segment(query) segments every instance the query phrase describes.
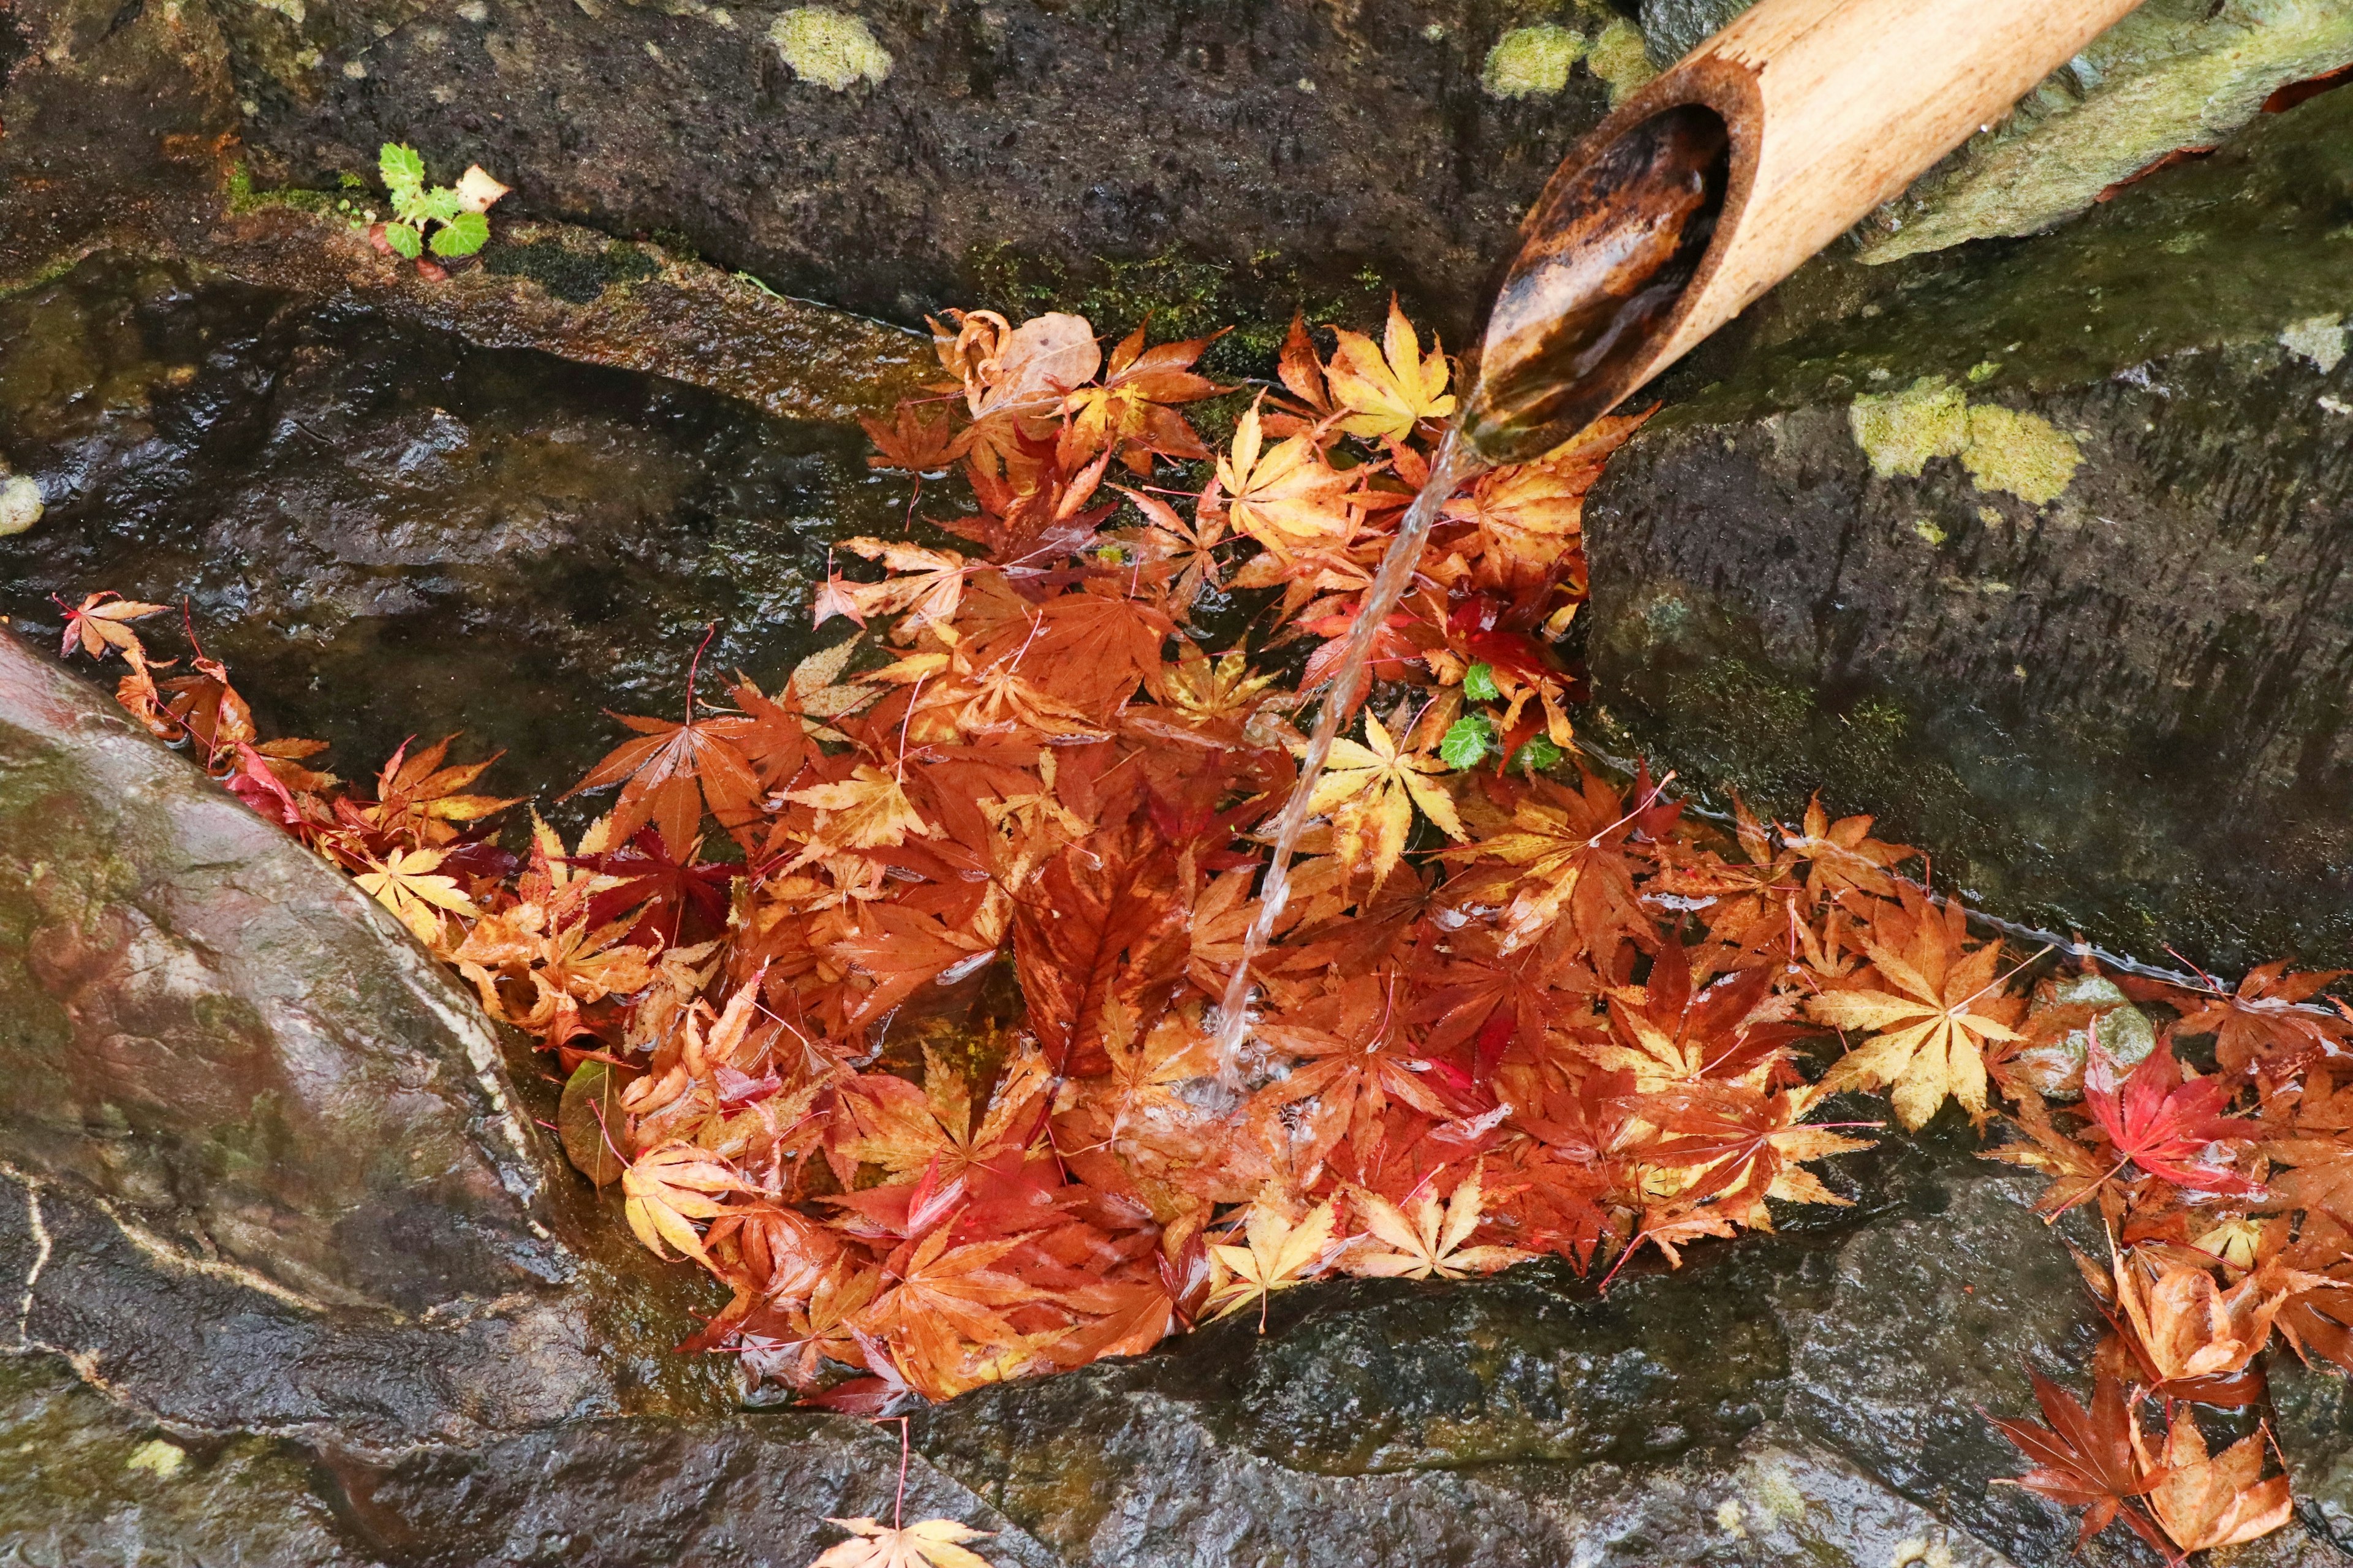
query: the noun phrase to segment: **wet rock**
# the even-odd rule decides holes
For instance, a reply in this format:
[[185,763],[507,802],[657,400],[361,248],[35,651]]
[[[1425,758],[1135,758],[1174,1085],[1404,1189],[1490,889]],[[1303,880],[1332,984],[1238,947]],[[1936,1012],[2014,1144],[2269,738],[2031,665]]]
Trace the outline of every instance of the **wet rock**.
[[565,1418],[695,1399],[689,1370],[639,1366],[628,1320],[647,1302],[605,1259],[619,1240],[570,1185],[547,1191],[558,1163],[513,1101],[499,1043],[468,995],[366,896],[132,726],[100,693],[0,633],[0,1268],[21,1293],[16,1332],[25,1347],[65,1353],[91,1382],[158,1417],[197,1430],[316,1431],[364,1447],[478,1438]]
[[63,1360],[43,1356],[0,1356],[0,1532],[14,1561],[30,1564],[255,1563],[280,1568],[353,1568],[376,1560],[352,1546],[318,1483],[317,1468],[286,1444],[259,1436],[202,1440],[164,1430],[120,1409],[84,1384]]
[[42,527],[0,546],[0,609],[30,633],[58,623],[51,593],[73,602],[100,587],[166,604],[186,597],[207,649],[228,662],[271,731],[326,738],[343,772],[372,771],[406,736],[461,731],[513,753],[490,781],[512,792],[554,794],[577,779],[609,742],[604,710],[670,711],[706,626],[721,623],[705,664],[718,674],[739,668],[773,686],[811,644],[808,596],[834,537],[900,531],[913,493],[910,479],[871,474],[859,430],[769,418],[736,402],[668,382],[400,327],[374,313],[228,283],[195,284],[177,266],[102,260],[0,304],[0,455],[51,497]]
[[2225,969],[2290,952],[2327,963],[2353,942],[2353,736],[2342,700],[2352,663],[2353,381],[2333,345],[2353,284],[2343,213],[2353,194],[2353,94],[2329,93],[2265,120],[2212,158],[2151,177],[2062,234],[1875,268],[1819,260],[1669,380],[1670,405],[1616,461],[1588,503],[1597,689],[1614,738],[1789,818],[1818,786],[1839,809],[1879,812],[1881,833],[1936,847],[1937,871],[1995,912],[2161,961],[2165,947]]
[[[596,16],[555,0],[484,5],[476,16],[377,0],[314,0],[301,8],[223,7],[247,140],[263,183],[332,187],[339,170],[371,171],[379,141],[411,139],[435,168],[480,162],[517,188],[501,210],[586,222],[617,235],[667,231],[727,267],[749,268],[779,289],[908,321],[944,303],[1058,304],[1123,330],[1157,304],[1162,326],[1191,332],[1242,317],[1271,322],[1271,349],[1294,303],[1324,316],[1402,285],[1459,343],[1522,210],[1577,135],[1600,119],[1612,91],[1588,46],[1631,34],[1631,25],[1598,0],[1532,18],[1468,0],[1380,0],[1343,9],[1225,0],[1173,10],[1155,0],[1082,5],[912,1],[758,11],[599,5]],[[1540,77],[1488,72],[1490,56],[1524,20],[1543,21],[1577,40]]]
[[2353,1553],[2353,1394],[2344,1374],[2324,1363],[2309,1366],[2291,1353],[2274,1353],[2268,1358],[2267,1375],[2274,1412],[2275,1436],[2290,1473],[2299,1511],[2317,1532]]

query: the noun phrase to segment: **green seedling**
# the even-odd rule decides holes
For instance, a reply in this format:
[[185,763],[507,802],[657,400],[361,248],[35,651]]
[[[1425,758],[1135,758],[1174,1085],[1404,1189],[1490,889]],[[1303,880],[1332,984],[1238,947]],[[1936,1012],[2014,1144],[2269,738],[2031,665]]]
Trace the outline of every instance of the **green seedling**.
[[379,152],[379,174],[390,195],[394,216],[378,230],[385,244],[396,255],[417,261],[428,250],[437,258],[450,259],[473,255],[481,249],[491,235],[486,210],[509,190],[478,165],[470,166],[455,186],[427,185],[425,163],[416,150],[406,144],[386,142]]

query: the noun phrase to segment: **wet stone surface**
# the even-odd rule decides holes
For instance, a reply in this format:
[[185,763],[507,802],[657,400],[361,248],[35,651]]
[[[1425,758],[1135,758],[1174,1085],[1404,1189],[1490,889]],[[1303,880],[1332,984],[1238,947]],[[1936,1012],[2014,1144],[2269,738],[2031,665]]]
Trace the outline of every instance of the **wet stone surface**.
[[911,481],[869,475],[857,429],[778,420],[679,384],[396,327],[357,310],[315,307],[231,283],[196,284],[182,268],[102,259],[0,304],[0,461],[40,485],[47,512],[32,531],[0,542],[0,610],[30,636],[58,624],[52,592],[73,601],[98,588],[164,603],[186,598],[207,651],[227,662],[271,731],[326,738],[344,772],[372,769],[407,735],[461,730],[512,754],[490,782],[518,793],[565,788],[609,743],[600,708],[666,713],[679,705],[688,660],[710,621],[721,626],[706,664],[775,684],[810,645],[809,595],[833,537],[902,529]]

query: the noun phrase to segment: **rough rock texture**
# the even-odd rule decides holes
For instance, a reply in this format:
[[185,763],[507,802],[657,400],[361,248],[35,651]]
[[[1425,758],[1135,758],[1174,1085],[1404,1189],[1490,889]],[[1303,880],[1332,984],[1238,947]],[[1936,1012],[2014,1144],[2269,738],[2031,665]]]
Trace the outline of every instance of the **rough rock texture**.
[[[68,1354],[86,1377],[162,1417],[198,1429],[314,1430],[369,1447],[466,1439],[642,1404],[622,1320],[638,1301],[567,1286],[608,1283],[605,1243],[570,1187],[548,1194],[545,1151],[511,1100],[497,1041],[469,997],[363,893],[133,727],[102,694],[0,633],[0,1258],[23,1288],[16,1331],[24,1347]],[[557,1225],[586,1239],[587,1258],[558,1237]]]
[[471,744],[511,748],[491,785],[552,796],[577,779],[609,742],[602,708],[669,712],[705,626],[721,621],[709,668],[776,683],[810,643],[808,584],[822,579],[828,542],[849,533],[897,533],[908,510],[912,482],[869,473],[857,429],[786,421],[676,384],[406,329],[369,313],[227,283],[197,284],[185,267],[99,258],[59,279],[0,301],[0,458],[47,495],[47,514],[33,531],[0,542],[0,608],[30,635],[58,624],[52,592],[71,603],[100,587],[164,603],[189,597],[199,636],[234,669],[272,731],[331,740],[332,764],[349,774],[374,769],[407,735],[468,731]]
[[1588,503],[1597,689],[1615,739],[1788,816],[1819,786],[1840,809],[1880,812],[1883,833],[1936,847],[1937,872],[1994,910],[2162,962],[2165,946],[2224,969],[2290,952],[2327,964],[2353,951],[2353,733],[2345,707],[2353,655],[2353,370],[2345,353],[2344,312],[2353,304],[2353,93],[2333,92],[2265,121],[2214,157],[2147,180],[2061,235],[1878,268],[1819,262],[1675,374],[1669,407],[1615,463]]

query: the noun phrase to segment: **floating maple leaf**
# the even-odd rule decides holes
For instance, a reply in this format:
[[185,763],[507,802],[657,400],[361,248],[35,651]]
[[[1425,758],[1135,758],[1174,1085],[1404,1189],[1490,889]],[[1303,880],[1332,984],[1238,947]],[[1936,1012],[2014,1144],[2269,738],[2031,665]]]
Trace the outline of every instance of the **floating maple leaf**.
[[2244,1543],[2283,1528],[2294,1515],[2289,1479],[2284,1474],[2263,1480],[2264,1436],[2252,1433],[2210,1458],[2207,1444],[2187,1407],[2176,1411],[2157,1463],[2149,1468],[2161,1475],[2147,1499],[2160,1526],[2183,1553]]
[[1940,913],[1906,888],[1905,908],[1912,913],[1908,939],[1894,946],[1866,942],[1866,952],[1888,989],[1839,990],[1812,998],[1807,1005],[1812,1016],[1837,1028],[1867,1031],[1871,1038],[1837,1063],[1825,1081],[1831,1088],[1891,1085],[1895,1113],[1906,1130],[1922,1127],[1949,1096],[1980,1123],[1987,1110],[1987,1079],[1982,1049],[1987,1041],[2014,1041],[2022,1003],[2001,994],[1996,973],[2003,953],[1998,942],[1973,947],[1966,940],[1966,916],[1957,901]]
[[2095,1040],[2090,1045],[2084,1077],[2084,1104],[2116,1149],[2118,1164],[2128,1162],[2175,1184],[2204,1192],[2246,1197],[2262,1195],[2264,1187],[2231,1169],[2222,1142],[2252,1138],[2263,1131],[2259,1123],[2222,1114],[2232,1087],[2219,1076],[2185,1081],[2169,1045],[2163,1043],[2120,1081],[2117,1064]]
[[722,1212],[720,1199],[731,1194],[750,1193],[752,1189],[732,1167],[691,1143],[673,1141],[645,1151],[622,1173],[626,1217],[640,1241],[659,1257],[668,1258],[663,1243],[708,1266],[712,1261],[691,1220],[713,1218]]
[[758,816],[759,781],[750,763],[733,742],[752,723],[739,714],[693,718],[691,677],[687,720],[681,723],[641,716],[611,715],[639,736],[610,752],[562,798],[621,783],[624,786],[613,811],[613,837],[625,841],[650,821],[677,858],[690,854],[705,806],[731,832],[747,827]]
[[1450,771],[1444,763],[1424,752],[1401,752],[1377,716],[1366,715],[1363,743],[1335,736],[1307,811],[1333,816],[1335,850],[1345,864],[1368,866],[1376,888],[1385,881],[1403,856],[1415,806],[1457,843],[1468,837],[1451,799],[1435,780]]
[[70,657],[77,645],[94,659],[102,659],[110,650],[118,651],[135,664],[142,661],[144,652],[137,634],[131,630],[128,623],[165,611],[169,605],[127,600],[110,590],[89,594],[77,607],[52,595],[52,601],[67,612],[60,657]]

